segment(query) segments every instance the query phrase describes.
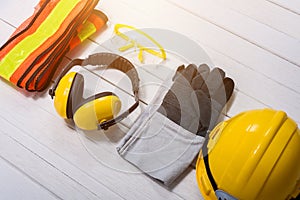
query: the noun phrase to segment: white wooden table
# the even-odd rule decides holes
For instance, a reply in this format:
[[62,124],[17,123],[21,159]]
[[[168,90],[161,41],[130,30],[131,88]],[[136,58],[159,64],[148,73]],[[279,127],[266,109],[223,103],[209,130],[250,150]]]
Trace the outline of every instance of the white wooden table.
[[[184,35],[203,47],[215,65],[220,66],[235,80],[236,86],[233,97],[225,113],[228,118],[245,110],[269,107],[286,111],[300,125],[300,1],[274,0],[189,0],[185,1],[175,0],[153,0],[149,1],[129,0],[101,0],[96,7],[108,15],[109,21],[106,28],[69,53],[64,60],[62,66],[73,58],[79,57],[83,58],[90,54],[105,41],[112,37],[114,24],[122,23],[138,27],[168,29]],[[53,102],[46,93],[31,94],[15,88],[1,79],[0,87],[0,199],[149,199],[202,199],[195,178],[195,170],[191,167],[175,187],[169,189],[152,180],[125,161],[116,153],[115,146],[130,127],[153,95],[153,91],[146,87],[141,89],[143,104],[126,120],[104,133],[97,131],[87,134],[81,133],[70,128],[66,124],[55,112]],[[38,0],[9,0],[1,3],[0,14],[0,46],[4,43],[19,24],[31,15]],[[100,90],[108,89],[117,92],[128,104],[132,102],[130,84],[119,85],[120,76],[106,71],[100,80]],[[143,83],[154,81],[163,81],[141,68],[138,70]]]

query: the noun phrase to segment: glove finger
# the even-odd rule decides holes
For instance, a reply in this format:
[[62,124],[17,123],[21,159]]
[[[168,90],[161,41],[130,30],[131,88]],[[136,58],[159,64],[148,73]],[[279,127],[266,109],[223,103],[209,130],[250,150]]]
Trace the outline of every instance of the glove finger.
[[214,68],[209,74],[206,80],[205,79],[206,87],[204,86],[200,89],[203,90],[206,94],[210,94],[210,96],[216,92],[216,90],[218,90],[223,83],[223,80],[225,76],[225,72],[222,69],[218,68]]
[[177,69],[174,76],[173,75],[172,81],[174,81],[180,74],[181,76],[183,72],[185,68],[185,66],[184,65],[180,65]]
[[169,90],[165,96],[162,104],[166,102],[174,106],[175,107],[176,107],[180,108],[180,104],[178,99],[176,95],[177,94],[173,92],[175,91]]
[[203,64],[198,67],[198,74],[193,78],[192,83],[192,87],[194,90],[198,90],[202,87],[202,83],[203,84],[205,79],[206,79],[208,75],[210,70],[208,66],[205,64]]
[[188,87],[192,89],[191,86],[191,82],[194,77],[197,73],[197,69],[195,65],[194,64],[190,64],[189,66],[184,69],[182,71],[180,67],[179,71],[176,74],[174,80],[174,84],[172,84],[176,87],[179,87],[180,84],[182,88],[183,86]]
[[195,91],[197,98],[197,104],[194,104],[195,109],[198,110],[199,110],[200,115],[199,118],[199,124],[197,134],[198,135],[206,136],[205,135],[210,125],[211,117],[211,101],[209,97],[203,91],[199,90],[198,90],[196,91]]
[[223,80],[223,81],[225,89],[226,95],[226,102],[229,100],[232,95],[234,88],[235,85],[233,80],[231,78],[227,77]]
[[187,81],[191,83],[193,78],[196,76],[198,71],[197,70],[197,66],[193,64],[189,64],[182,73],[182,74]]
[[180,124],[181,116],[181,111],[180,104],[176,96],[172,91],[168,91],[168,92],[166,95],[164,100],[158,110],[161,114],[165,115],[165,116],[174,122],[178,124]]
[[223,107],[228,101],[232,95],[234,87],[234,81],[230,78],[226,77],[223,81],[223,84],[211,95],[213,100],[214,99],[217,102]]
[[204,82],[204,79],[201,74],[198,74],[192,81],[192,88],[195,90],[199,90],[202,86]]
[[207,77],[210,71],[210,69],[207,64],[201,64],[198,68],[199,75],[200,73],[204,79],[204,81]]
[[[218,72],[219,77],[221,77],[223,79],[225,76],[225,72],[220,68],[217,67],[215,68],[211,71],[215,73]],[[216,72],[214,72],[215,70]]]
[[179,125],[180,125],[181,121],[181,109],[177,107],[173,106],[173,105],[166,102],[164,102],[164,104],[163,102],[157,111],[159,112],[175,123]]

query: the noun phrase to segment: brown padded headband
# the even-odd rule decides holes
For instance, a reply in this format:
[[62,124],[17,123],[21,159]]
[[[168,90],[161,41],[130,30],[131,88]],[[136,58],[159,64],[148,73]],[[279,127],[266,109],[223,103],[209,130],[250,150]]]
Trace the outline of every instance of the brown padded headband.
[[85,59],[75,59],[73,60],[67,65],[56,79],[53,86],[49,91],[49,93],[51,97],[55,96],[55,91],[61,78],[73,67],[77,65],[81,66],[94,65],[92,66],[99,65],[108,68],[116,69],[123,72],[130,78],[132,85],[133,92],[135,96],[135,98],[137,98],[139,87],[139,79],[138,74],[133,64],[125,58],[119,55],[111,53],[97,53],[95,54],[89,55],[89,57]]
[[138,94],[139,88],[139,79],[138,74],[133,64],[125,58],[119,55],[111,53],[98,53],[90,55],[87,59],[74,59],[67,65],[56,79],[52,87],[49,91],[49,96],[50,94],[52,100],[55,95],[55,91],[60,81],[65,74],[73,67],[77,65],[81,66],[94,65],[92,66],[99,65],[107,68],[116,69],[123,72],[130,78],[135,99],[136,102],[126,111],[117,117],[113,119],[99,124],[98,127],[100,129],[106,129],[111,126],[120,121],[129,115],[138,106],[139,102],[139,98]]

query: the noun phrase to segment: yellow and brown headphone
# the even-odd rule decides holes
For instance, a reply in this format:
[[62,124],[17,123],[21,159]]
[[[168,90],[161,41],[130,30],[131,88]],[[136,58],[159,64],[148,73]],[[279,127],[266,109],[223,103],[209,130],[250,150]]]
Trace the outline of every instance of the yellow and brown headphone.
[[[54,101],[54,105],[57,112],[60,116],[66,119],[72,119],[77,127],[84,130],[92,130],[107,129],[111,126],[119,122],[127,116],[139,106],[139,98],[138,94],[139,88],[139,79],[138,74],[133,64],[122,56],[110,53],[96,53],[85,59],[74,59],[65,67],[55,81],[55,83],[49,91],[49,95],[53,98],[55,96]],[[83,98],[84,82],[83,75],[77,72],[73,72],[67,73],[72,67],[77,65],[82,66],[93,65],[97,65],[119,70],[125,73],[129,78],[131,80],[135,103],[126,111],[114,118],[121,110],[121,101],[113,92],[104,92],[96,94],[87,98]]]

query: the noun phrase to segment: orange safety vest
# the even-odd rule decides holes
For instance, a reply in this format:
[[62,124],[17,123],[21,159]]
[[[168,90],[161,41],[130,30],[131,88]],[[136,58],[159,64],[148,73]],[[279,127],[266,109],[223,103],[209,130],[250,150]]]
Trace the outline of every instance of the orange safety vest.
[[79,44],[85,39],[105,25],[107,21],[107,17],[102,12],[93,9],[98,4],[98,0],[41,0],[35,9],[33,15],[23,22],[0,49],[0,76],[16,85],[29,91],[42,91],[48,86],[54,73],[65,54]]

